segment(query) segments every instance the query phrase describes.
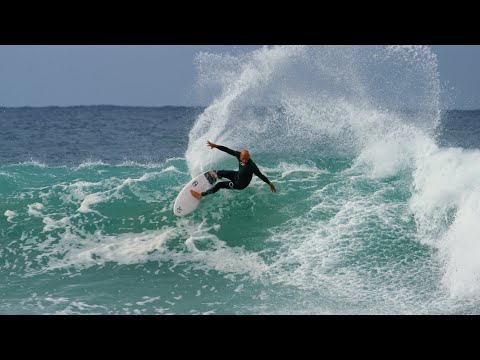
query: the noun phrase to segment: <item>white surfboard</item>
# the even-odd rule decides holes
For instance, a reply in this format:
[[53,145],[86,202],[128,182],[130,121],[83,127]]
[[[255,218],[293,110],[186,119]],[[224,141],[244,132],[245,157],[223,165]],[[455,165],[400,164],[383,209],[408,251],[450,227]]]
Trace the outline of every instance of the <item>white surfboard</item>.
[[173,211],[175,215],[180,216],[184,216],[190,213],[196,209],[200,201],[195,198],[190,192],[192,189],[200,193],[205,191],[215,185],[217,179],[211,176],[208,171],[192,179],[180,192],[177,197],[174,204]]

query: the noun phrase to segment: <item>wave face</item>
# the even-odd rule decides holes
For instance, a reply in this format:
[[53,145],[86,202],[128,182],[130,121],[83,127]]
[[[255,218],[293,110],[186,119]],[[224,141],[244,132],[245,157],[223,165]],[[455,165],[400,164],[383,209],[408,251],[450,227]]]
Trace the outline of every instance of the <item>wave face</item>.
[[[104,107],[0,109],[0,122],[6,130],[0,134],[0,285],[2,289],[0,308],[3,313],[207,314],[308,313],[334,314],[405,313],[480,313],[480,261],[476,255],[479,242],[476,235],[480,210],[480,168],[479,111],[441,111],[437,59],[428,47],[277,46],[239,54],[197,54],[198,90],[212,100],[206,108],[130,108]],[[235,169],[236,163],[229,156],[205,146],[206,139],[236,149],[248,148],[262,171],[276,184],[278,192],[274,196],[258,177],[243,191],[221,191],[205,199],[195,213],[185,219],[173,216],[172,206],[177,194],[192,175],[211,168]]]

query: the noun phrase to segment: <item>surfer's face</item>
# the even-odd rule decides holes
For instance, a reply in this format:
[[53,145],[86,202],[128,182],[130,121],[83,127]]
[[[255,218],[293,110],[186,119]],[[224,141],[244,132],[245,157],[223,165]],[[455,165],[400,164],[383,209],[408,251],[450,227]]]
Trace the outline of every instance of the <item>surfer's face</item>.
[[250,157],[249,152],[246,150],[242,150],[240,154],[240,161],[244,164],[246,164],[248,161]]

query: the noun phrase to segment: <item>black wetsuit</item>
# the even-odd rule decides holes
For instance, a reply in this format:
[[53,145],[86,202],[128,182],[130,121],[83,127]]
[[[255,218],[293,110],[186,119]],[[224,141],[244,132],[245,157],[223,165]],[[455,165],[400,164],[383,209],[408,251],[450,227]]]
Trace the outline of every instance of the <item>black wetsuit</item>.
[[266,183],[269,184],[270,182],[267,177],[262,174],[252,159],[249,159],[247,163],[243,164],[240,160],[240,152],[232,150],[223,146],[217,146],[216,148],[229,154],[236,157],[239,162],[239,171],[230,171],[224,170],[216,171],[218,178],[226,178],[231,181],[218,182],[214,187],[202,193],[203,196],[215,193],[221,188],[243,190],[250,184],[254,173],[256,175]]

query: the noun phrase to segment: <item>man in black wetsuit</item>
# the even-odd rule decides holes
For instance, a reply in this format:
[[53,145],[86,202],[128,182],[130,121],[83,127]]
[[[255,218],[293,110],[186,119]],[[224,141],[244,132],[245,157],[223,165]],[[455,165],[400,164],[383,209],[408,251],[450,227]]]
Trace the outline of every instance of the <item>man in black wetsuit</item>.
[[249,152],[246,150],[242,150],[241,152],[235,151],[223,146],[217,145],[207,140],[207,144],[212,149],[216,148],[229,154],[236,157],[239,161],[239,171],[232,171],[222,170],[214,172],[210,172],[211,175],[215,177],[215,173],[218,178],[226,178],[231,181],[218,182],[215,186],[202,193],[191,190],[192,195],[199,200],[204,196],[215,193],[221,188],[242,190],[246,188],[252,180],[253,174],[257,175],[261,179],[270,186],[271,192],[276,192],[274,185],[262,174],[255,163],[250,158]]

